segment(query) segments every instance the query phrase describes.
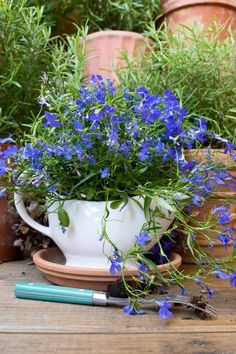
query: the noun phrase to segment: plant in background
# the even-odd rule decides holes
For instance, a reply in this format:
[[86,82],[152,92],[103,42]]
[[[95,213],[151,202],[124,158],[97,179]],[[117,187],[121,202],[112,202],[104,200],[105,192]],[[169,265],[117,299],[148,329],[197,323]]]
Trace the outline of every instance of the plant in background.
[[[48,51],[48,60],[50,60],[50,65],[47,66],[42,74],[42,82],[44,89],[44,94],[47,95],[50,91],[51,99],[52,101],[57,100],[59,96],[71,94],[69,93],[77,94],[78,90],[80,89],[84,74],[84,67],[86,62],[85,39],[87,35],[88,29],[86,26],[81,28],[77,28],[77,33],[73,35],[67,36],[65,38],[57,37],[50,41]],[[44,106],[44,97],[40,96],[40,106]]]
[[[184,207],[198,205],[208,198],[215,186],[220,185],[231,178],[221,165],[214,164],[211,158],[200,164],[196,161],[187,162],[182,151],[205,142],[210,137],[203,119],[196,119],[191,125],[185,109],[181,108],[177,99],[170,91],[165,91],[163,95],[152,95],[145,87],[140,87],[133,91],[121,88],[116,89],[109,80],[104,82],[100,76],[92,76],[89,86],[81,86],[79,91],[72,90],[57,96],[44,86],[40,102],[44,109],[44,115],[36,121],[32,129],[32,134],[20,149],[15,146],[9,147],[1,157],[1,190],[16,191],[35,197],[46,198],[57,214],[57,224],[60,229],[59,239],[68,238],[70,230],[70,217],[66,210],[66,203],[74,200],[103,202],[104,208],[99,237],[101,243],[110,245],[113,255],[107,255],[111,273],[116,274],[119,270],[127,292],[138,299],[148,293],[152,285],[160,286],[160,282],[170,286],[175,283],[182,287],[183,279],[195,279],[211,294],[205,279],[212,270],[220,271],[220,265],[232,281],[233,267],[201,251],[195,242],[194,236],[195,228],[188,223],[190,216],[185,213]],[[185,274],[172,267],[166,276],[159,273],[152,274],[156,266],[154,258],[150,258],[146,246],[154,239],[159,249],[159,256],[169,259],[167,250],[160,241],[161,232],[171,240],[180,220],[189,236],[188,240],[191,251],[201,255],[203,261],[195,275]],[[138,233],[133,235],[133,246],[125,252],[115,243],[111,239],[107,230],[107,220],[112,209],[123,210],[130,200],[136,203],[142,212],[145,220]],[[134,288],[125,280],[125,272],[130,260],[136,264],[137,274],[134,278],[138,286]],[[157,218],[165,217],[166,213],[176,220],[166,231],[161,230]],[[209,226],[206,222],[196,226],[204,232]],[[235,159],[231,144],[226,143],[228,153]]]
[[43,8],[24,8],[25,1],[8,1],[0,0],[0,60],[1,64],[0,71],[1,86],[0,99],[0,116],[1,122],[0,131],[0,135],[3,136],[8,132],[19,131],[23,130],[23,124],[31,121],[33,115],[37,114],[39,110],[37,103],[40,88],[41,74],[45,68],[47,61],[47,47],[50,35],[50,30],[43,19]]
[[74,32],[75,28],[72,23],[76,23],[79,27],[84,26],[88,23],[89,29],[89,33],[103,29],[108,29],[125,30],[138,32],[142,32],[145,27],[147,22],[156,18],[160,12],[160,0],[118,0],[114,1],[108,0],[96,0],[98,1],[86,0],[79,1],[75,0],[62,0],[56,1],[52,0],[48,1],[42,0],[29,0],[27,4],[34,5],[45,5],[45,15],[50,25],[54,25],[56,30],[62,33]]
[[0,60],[1,64],[0,75],[1,81],[0,104],[0,117],[1,121],[0,132],[0,136],[9,135],[6,133],[21,132],[25,130],[30,126],[34,116],[37,116],[40,110],[38,103],[43,73],[47,71],[47,79],[44,75],[44,80],[46,80],[52,91],[55,90],[58,94],[66,91],[66,87],[73,81],[80,83],[82,79],[85,60],[84,45],[77,45],[81,36],[86,36],[87,30],[86,28],[77,29],[77,33],[64,39],[58,37],[50,38],[50,29],[44,19],[44,7],[25,7],[27,1],[0,1],[1,9],[0,14],[0,32],[1,36],[0,51]]
[[152,43],[148,42],[149,50],[143,55],[142,60],[130,59],[123,53],[127,63],[126,67],[118,70],[117,74],[121,83],[130,88],[140,85],[144,85],[149,88],[152,93],[161,93],[164,89],[168,89],[174,92],[178,97],[181,103],[186,109],[191,117],[204,117],[208,122],[208,127],[218,132],[227,137],[233,142],[235,142],[236,131],[235,124],[235,116],[231,113],[231,109],[235,108],[236,94],[236,62],[235,41],[232,34],[228,33],[228,37],[224,41],[220,41],[220,33],[225,30],[223,26],[215,24],[209,30],[201,31],[196,27],[190,30],[184,26],[182,32],[180,31],[176,34],[170,34],[165,23],[160,29],[156,29],[154,24],[148,27],[146,34],[152,39]]

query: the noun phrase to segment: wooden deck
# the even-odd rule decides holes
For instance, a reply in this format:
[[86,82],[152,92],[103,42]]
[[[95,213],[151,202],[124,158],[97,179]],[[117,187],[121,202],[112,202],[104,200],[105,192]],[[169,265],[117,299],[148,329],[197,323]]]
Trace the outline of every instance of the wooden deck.
[[198,318],[191,311],[176,307],[174,318],[167,321],[161,321],[154,311],[142,316],[133,316],[125,315],[120,308],[108,308],[46,302],[18,299],[14,298],[14,282],[20,281],[47,282],[33,264],[29,265],[27,260],[0,264],[0,354],[12,353],[17,354],[41,354],[87,353],[106,354],[119,353],[126,354],[139,353],[174,354],[178,353],[191,354],[236,354],[236,289],[230,287],[226,281],[213,280],[212,284],[216,292],[216,297],[210,302],[218,308],[218,319],[205,321]]

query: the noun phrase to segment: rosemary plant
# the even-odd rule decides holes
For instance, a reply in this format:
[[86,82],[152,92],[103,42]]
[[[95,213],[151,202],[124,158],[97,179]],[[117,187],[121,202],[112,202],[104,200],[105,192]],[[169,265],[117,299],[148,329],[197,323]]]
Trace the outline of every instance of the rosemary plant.
[[1,122],[0,131],[0,135],[5,135],[9,132],[17,131],[21,131],[24,123],[31,121],[33,115],[37,114],[38,110],[37,99],[40,91],[41,73],[45,68],[47,61],[47,47],[50,36],[50,30],[43,19],[43,8],[34,8],[36,7],[24,8],[25,1],[8,1],[0,0],[0,60],[1,64],[0,69],[1,90],[0,95],[0,118]]

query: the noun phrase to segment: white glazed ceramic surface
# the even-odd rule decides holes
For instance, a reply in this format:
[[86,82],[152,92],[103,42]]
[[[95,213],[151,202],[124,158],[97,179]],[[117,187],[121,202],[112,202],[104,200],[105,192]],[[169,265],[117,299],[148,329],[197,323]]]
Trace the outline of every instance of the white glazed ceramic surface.
[[[32,227],[42,233],[52,238],[63,253],[66,259],[66,266],[73,266],[110,269],[110,262],[106,258],[113,255],[113,249],[109,242],[105,241],[102,237],[102,222],[104,215],[106,202],[85,201],[75,200],[65,201],[63,206],[70,218],[70,225],[63,234],[57,215],[58,202],[53,203],[48,209],[48,213],[49,227],[41,225],[32,219],[27,212],[23,202],[22,198],[19,194],[15,194],[15,204],[18,212],[24,221]],[[112,210],[108,202],[108,206],[110,213],[106,221],[106,229],[110,239],[123,251],[127,251],[135,244],[135,236],[139,234],[145,222],[144,212],[132,199],[128,203],[122,210],[118,209]],[[157,221],[160,225],[159,233],[161,238],[161,233],[168,228],[175,217],[166,212],[166,218],[158,218]],[[152,241],[146,249],[150,249],[156,242],[156,239],[153,235]],[[142,203],[142,199],[138,200]]]

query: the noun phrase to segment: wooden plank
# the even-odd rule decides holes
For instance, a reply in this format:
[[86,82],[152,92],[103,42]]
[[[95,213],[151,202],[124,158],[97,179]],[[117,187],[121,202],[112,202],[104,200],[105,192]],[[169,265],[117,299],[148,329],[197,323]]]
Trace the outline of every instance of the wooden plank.
[[[174,318],[165,322],[160,320],[154,310],[147,315],[139,316],[133,316],[125,315],[120,308],[108,308],[84,306],[80,305],[64,304],[18,299],[14,298],[14,282],[20,281],[47,282],[39,271],[34,266],[26,264],[28,261],[15,262],[5,263],[0,265],[0,333],[65,333],[69,334],[104,333],[129,334],[136,333],[200,333],[218,333],[225,332],[232,333],[236,332],[236,295],[235,288],[231,288],[227,282],[220,282],[217,280],[213,280],[213,285],[217,293],[213,303],[219,309],[219,315],[216,320],[208,321],[199,320],[192,312],[176,307]],[[195,292],[198,288],[194,286],[192,288]]]
[[153,334],[112,334],[108,333],[106,334],[79,334],[81,335],[72,334],[0,334],[0,352],[6,354],[30,354],[34,353],[41,354],[66,354],[71,353],[82,354],[113,354],[117,353],[128,354],[146,353],[153,354],[178,354],[182,353],[191,354],[235,354],[236,338],[229,333],[213,334],[205,334],[201,333],[197,334],[171,334],[165,335],[157,333]]

